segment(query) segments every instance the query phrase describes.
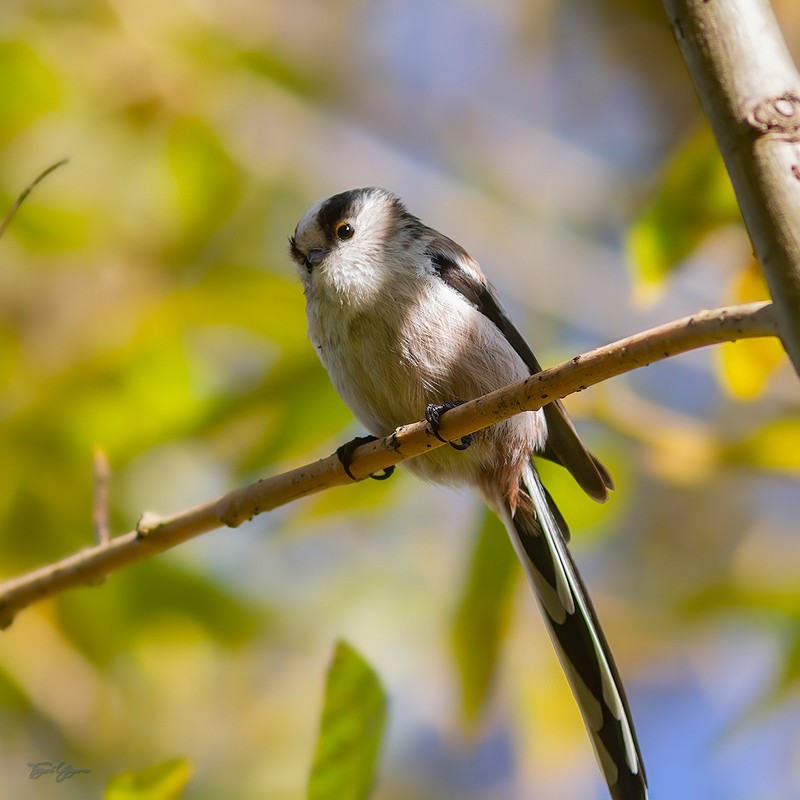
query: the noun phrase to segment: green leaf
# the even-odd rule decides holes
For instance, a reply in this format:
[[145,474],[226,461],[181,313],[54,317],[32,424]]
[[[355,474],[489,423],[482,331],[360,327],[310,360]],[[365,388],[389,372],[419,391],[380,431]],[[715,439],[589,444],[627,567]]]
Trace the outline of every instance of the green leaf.
[[196,571],[168,556],[162,556],[124,569],[102,587],[67,593],[60,596],[56,607],[60,625],[68,637],[95,663],[108,664],[140,631],[148,632],[167,619],[178,624],[182,620],[201,629],[208,637],[221,646],[235,647],[246,642],[256,635],[267,635],[272,621],[272,613],[269,608],[249,601],[201,570]]
[[328,671],[321,725],[307,792],[307,800],[360,800],[369,796],[373,784],[387,715],[385,694],[376,674],[365,660],[347,643],[339,641],[336,646],[332,663]]
[[690,255],[710,232],[719,226],[741,222],[740,212],[722,160],[710,130],[703,128],[682,146],[668,165],[657,193],[628,233],[626,247],[636,280],[646,287],[660,282],[666,277]]
[[576,536],[581,546],[591,541],[598,541],[612,534],[614,529],[614,521],[618,519],[623,512],[626,503],[625,492],[632,480],[624,461],[618,458],[613,449],[604,446],[602,459],[614,478],[619,490],[612,493],[610,502],[599,503],[591,498],[583,491],[569,472],[561,466],[545,459],[537,459],[536,466],[542,480],[558,507],[564,514],[571,533]]
[[79,250],[89,244],[93,221],[90,209],[80,208],[76,205],[71,208],[44,205],[35,198],[26,202],[15,218],[10,229],[15,237],[31,252],[50,254],[62,254],[68,250]]
[[127,771],[111,778],[104,793],[105,800],[173,800],[181,795],[191,776],[192,770],[190,762],[182,758],[176,758],[139,771]]
[[772,699],[777,703],[786,699],[787,695],[795,691],[800,681],[800,626],[795,625],[784,658],[783,668],[775,683],[772,693]]
[[6,144],[15,136],[41,115],[55,107],[59,100],[59,87],[56,75],[45,64],[27,43],[19,41],[0,42],[0,107],[3,111],[0,115],[0,145]]
[[800,587],[793,585],[766,579],[760,573],[756,575],[738,576],[724,576],[719,579],[709,580],[682,600],[679,605],[679,613],[690,619],[695,619],[722,614],[741,616],[758,616],[765,619],[795,621],[800,617]]
[[472,722],[477,718],[483,706],[495,672],[500,642],[507,626],[511,596],[511,589],[518,574],[517,559],[502,523],[493,513],[487,510],[473,550],[471,563],[452,631],[452,644],[460,674],[463,710],[468,721]]
[[211,127],[204,120],[188,117],[174,121],[169,131],[166,144],[167,165],[172,178],[171,190],[173,207],[184,223],[184,245],[200,252],[207,242],[230,216],[238,201],[240,189],[238,168],[228,152],[225,144]]

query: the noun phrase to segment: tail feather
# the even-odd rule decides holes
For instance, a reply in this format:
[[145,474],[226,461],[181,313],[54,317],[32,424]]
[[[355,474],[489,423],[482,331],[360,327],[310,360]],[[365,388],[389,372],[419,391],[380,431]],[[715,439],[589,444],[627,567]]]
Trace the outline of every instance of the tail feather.
[[609,647],[601,628],[585,587],[567,547],[545,490],[532,467],[523,474],[521,487],[530,498],[536,516],[530,512],[528,503],[520,503],[513,514],[507,503],[501,506],[501,514],[539,602],[550,634],[588,730],[599,765],[607,782],[613,800],[647,800],[646,777],[625,693]]

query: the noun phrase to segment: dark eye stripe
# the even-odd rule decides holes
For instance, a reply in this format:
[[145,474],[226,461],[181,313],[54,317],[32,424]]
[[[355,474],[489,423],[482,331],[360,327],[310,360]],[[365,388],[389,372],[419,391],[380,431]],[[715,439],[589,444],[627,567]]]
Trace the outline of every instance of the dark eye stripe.
[[337,223],[352,216],[353,211],[356,205],[369,190],[365,189],[355,189],[338,194],[331,197],[323,203],[318,212],[318,219],[322,230],[326,232],[333,232]]
[[303,263],[305,259],[305,255],[304,254],[297,245],[294,237],[292,236],[289,241],[290,253],[291,257],[298,263]]

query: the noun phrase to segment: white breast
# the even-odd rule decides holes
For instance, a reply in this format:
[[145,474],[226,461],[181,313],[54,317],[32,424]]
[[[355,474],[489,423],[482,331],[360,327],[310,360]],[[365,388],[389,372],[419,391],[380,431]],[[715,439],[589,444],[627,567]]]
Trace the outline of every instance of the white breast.
[[[411,293],[408,280],[380,286],[380,297],[355,305],[336,301],[336,296],[326,292],[309,311],[310,336],[338,392],[369,432],[379,436],[389,435],[397,426],[423,419],[427,404],[471,399],[528,376],[528,369],[494,324],[458,293],[432,275],[423,281],[414,281],[419,291]],[[519,458],[524,458],[542,443],[545,429],[542,414],[528,412],[482,433],[468,450],[460,452],[444,446],[408,464],[416,473],[439,482],[472,483],[478,471],[492,466],[498,459]]]

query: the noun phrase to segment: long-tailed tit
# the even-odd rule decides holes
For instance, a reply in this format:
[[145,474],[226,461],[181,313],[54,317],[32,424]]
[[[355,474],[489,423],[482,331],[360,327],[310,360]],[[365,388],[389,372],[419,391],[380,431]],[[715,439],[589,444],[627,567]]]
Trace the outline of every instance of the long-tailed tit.
[[[473,399],[541,371],[537,360],[504,311],[477,262],[460,246],[410,214],[397,196],[377,187],[338,193],[309,210],[298,224],[289,245],[304,287],[310,337],[339,394],[372,435],[384,438],[402,425],[425,417],[435,423],[436,406]],[[623,686],[587,591],[567,548],[568,528],[532,464],[532,454],[561,463],[593,499],[605,502],[614,483],[604,466],[582,444],[561,403],[556,401],[535,412],[526,412],[473,435],[470,447],[441,447],[407,462],[413,473],[436,483],[475,486],[504,523],[538,601],[553,642],[585,722],[601,770],[614,800],[642,800],[648,796],[643,764]]]

